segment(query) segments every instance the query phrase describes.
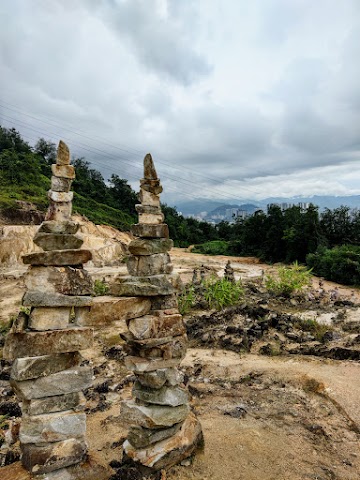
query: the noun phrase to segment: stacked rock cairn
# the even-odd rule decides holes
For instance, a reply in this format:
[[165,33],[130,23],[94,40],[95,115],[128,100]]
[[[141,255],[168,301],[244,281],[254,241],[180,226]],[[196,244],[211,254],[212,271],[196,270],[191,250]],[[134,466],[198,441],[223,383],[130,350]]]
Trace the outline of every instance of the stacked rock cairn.
[[129,250],[131,254],[126,265],[130,276],[118,278],[113,287],[112,294],[120,296],[145,296],[151,300],[151,309],[149,314],[127,321],[128,332],[124,337],[127,341],[128,355],[125,359],[125,366],[134,372],[136,379],[133,387],[131,400],[122,402],[121,409],[121,417],[130,427],[127,438],[123,445],[124,455],[142,467],[147,467],[155,471],[169,467],[180,462],[193,454],[203,441],[201,425],[190,409],[190,396],[183,383],[183,376],[177,368],[185,355],[187,343],[186,328],[177,307],[176,292],[179,280],[177,275],[172,274],[173,267],[168,253],[174,244],[169,238],[168,226],[164,222],[164,216],[160,207],[160,194],[162,190],[151,155],[147,154],[144,160],[144,177],[141,181],[139,198],[142,204],[136,206],[140,222],[132,227],[132,232],[137,238],[130,243]]
[[43,248],[43,252],[25,255],[22,261],[30,266],[25,277],[26,292],[22,298],[23,310],[19,314],[6,340],[4,351],[5,358],[14,360],[11,373],[11,384],[21,402],[22,416],[20,431],[20,442],[23,466],[33,474],[48,479],[69,479],[67,467],[83,461],[87,455],[86,431],[85,398],[81,391],[91,386],[93,373],[78,351],[92,346],[93,332],[91,328],[77,326],[83,316],[87,315],[92,298],[92,281],[82,264],[91,259],[91,251],[79,249],[83,242],[76,234],[79,225],[71,220],[73,192],[69,190],[75,175],[74,168],[70,163],[69,148],[60,140],[56,163],[52,167],[51,189],[48,194],[50,203],[45,221],[41,225],[34,238],[34,243]]

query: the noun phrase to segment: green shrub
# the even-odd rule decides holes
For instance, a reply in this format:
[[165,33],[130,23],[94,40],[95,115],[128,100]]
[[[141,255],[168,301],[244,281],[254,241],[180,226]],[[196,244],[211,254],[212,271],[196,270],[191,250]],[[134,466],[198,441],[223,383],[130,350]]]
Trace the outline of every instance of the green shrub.
[[210,255],[227,255],[228,253],[228,242],[220,240],[215,240],[213,241],[205,242],[205,243],[197,245],[193,248],[192,252]]
[[212,277],[212,278],[204,282],[204,297],[210,308],[214,308],[220,310],[228,306],[234,305],[238,303],[241,299],[244,293],[241,281],[236,282],[232,282],[224,278],[218,279],[216,277]]
[[325,324],[321,324],[314,319],[302,319],[304,320],[299,320],[296,324],[297,327],[302,330],[305,331],[309,332],[314,336],[317,341],[322,342],[324,341],[324,334],[333,328]]
[[293,293],[301,291],[305,286],[309,286],[311,281],[311,270],[309,270],[295,262],[295,263],[289,266],[284,266],[279,268],[276,275],[267,274],[265,278],[265,285],[268,291],[276,295],[288,297]]
[[94,283],[94,295],[97,296],[102,296],[107,294],[109,290],[109,286],[102,280],[95,280]]
[[178,297],[178,304],[179,312],[183,315],[187,314],[190,310],[190,309],[194,307],[196,303],[196,298],[195,289],[193,285],[187,285],[182,292]]

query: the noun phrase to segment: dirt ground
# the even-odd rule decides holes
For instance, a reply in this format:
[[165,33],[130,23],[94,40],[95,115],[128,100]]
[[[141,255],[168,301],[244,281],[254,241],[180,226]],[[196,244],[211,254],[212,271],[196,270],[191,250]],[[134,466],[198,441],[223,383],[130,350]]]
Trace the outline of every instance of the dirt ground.
[[[202,423],[205,440],[204,450],[196,455],[190,465],[174,467],[162,475],[162,480],[352,480],[360,479],[360,365],[358,361],[347,361],[297,355],[271,357],[211,348],[189,348],[181,367],[188,378],[188,385],[193,397],[193,408]],[[111,349],[120,330],[116,328],[105,332],[96,332],[97,341],[95,349],[84,352],[86,357],[93,360],[95,369],[95,387],[88,395],[88,437],[91,449],[104,464],[121,459],[121,443],[126,433],[126,426],[119,420],[119,402],[131,395],[131,375],[122,367],[121,352],[118,357]],[[23,268],[0,271],[0,322],[6,320],[19,309],[23,288],[21,276]],[[175,269],[186,283],[191,280],[193,269],[205,265],[207,269],[221,275],[228,258],[223,256],[210,257],[191,253],[181,249],[174,249],[171,253]],[[257,263],[255,259],[247,259],[230,257],[237,278],[255,278],[273,267]],[[109,278],[119,271],[119,267],[90,270],[94,278]],[[345,298],[360,301],[359,290],[339,286],[339,290]],[[10,470],[20,472],[17,463],[0,469],[0,478],[8,478]],[[333,289],[336,284],[324,282],[324,289]],[[19,472],[10,480],[23,479]],[[360,322],[356,311],[353,319]]]

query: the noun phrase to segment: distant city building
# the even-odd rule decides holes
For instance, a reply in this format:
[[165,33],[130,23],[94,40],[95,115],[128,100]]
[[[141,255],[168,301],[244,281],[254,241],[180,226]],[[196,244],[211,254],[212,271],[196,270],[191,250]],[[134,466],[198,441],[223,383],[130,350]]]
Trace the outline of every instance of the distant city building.
[[283,211],[295,206],[297,206],[301,208],[302,210],[306,210],[310,205],[310,203],[305,202],[291,203],[287,203],[283,202],[285,203],[273,203],[267,204],[267,210],[268,212],[270,208],[276,206],[280,208]]

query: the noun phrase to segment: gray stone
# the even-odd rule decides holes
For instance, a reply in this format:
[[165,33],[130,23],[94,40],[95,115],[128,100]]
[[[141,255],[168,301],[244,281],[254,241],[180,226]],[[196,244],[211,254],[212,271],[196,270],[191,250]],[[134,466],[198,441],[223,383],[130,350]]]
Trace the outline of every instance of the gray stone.
[[52,175],[63,178],[74,179],[75,177],[75,170],[73,166],[71,165],[59,165],[53,164],[51,167],[52,171]]
[[22,462],[25,468],[34,474],[38,475],[46,473],[78,463],[85,459],[87,450],[87,445],[85,439],[75,439],[71,438],[60,442],[49,443],[40,445],[28,444],[21,445],[22,457]]
[[134,355],[149,359],[161,358],[165,360],[175,358],[183,359],[185,357],[187,346],[187,335],[175,337],[166,337],[162,339],[137,340],[133,342],[132,349]]
[[140,182],[140,188],[156,195],[158,195],[162,193],[163,189],[160,183],[160,180],[156,179],[153,180],[149,179],[141,179]]
[[157,174],[152,157],[150,153],[148,153],[144,158],[144,178],[147,179],[153,180],[158,179]]
[[78,352],[64,353],[38,356],[36,357],[29,357],[17,358],[13,363],[11,373],[11,379],[18,381],[22,381],[47,376],[75,366],[79,365],[82,360],[81,356]]
[[171,309],[178,308],[178,303],[176,295],[172,295],[160,296],[156,296],[151,298],[152,305],[152,309],[155,310],[166,310]]
[[44,250],[46,251],[59,250],[71,250],[78,249],[83,245],[83,240],[75,235],[71,234],[66,234],[46,233],[38,232],[33,239],[34,243]]
[[64,203],[71,202],[73,199],[73,192],[58,192],[50,190],[48,192],[48,198],[52,201],[58,203]]
[[59,294],[71,296],[84,296],[93,294],[93,282],[91,276],[85,269],[68,266],[31,266],[25,276],[25,285],[29,292],[46,292],[46,294]]
[[128,440],[131,444],[131,445],[137,449],[145,448],[147,446],[173,436],[174,434],[178,432],[182,424],[180,423],[168,428],[160,429],[151,429],[140,427],[130,427],[128,434]]
[[113,295],[118,296],[148,296],[171,295],[179,288],[179,275],[169,274],[171,275],[156,275],[144,277],[135,277],[119,276],[111,287],[109,292]]
[[193,414],[190,414],[181,426],[178,432],[169,438],[153,444],[143,449],[137,449],[132,446],[129,441],[125,441],[123,446],[125,454],[136,462],[156,470],[167,469],[174,465],[179,463],[186,458],[190,456],[199,448],[203,446],[203,438],[201,426],[199,422]]
[[166,368],[162,369],[158,369],[158,370],[140,374],[137,374],[137,379],[143,386],[157,389],[163,387],[164,385],[171,386],[176,386],[184,381],[184,377],[182,373],[176,368]]
[[140,224],[154,225],[163,224],[165,218],[164,214],[160,213],[161,214],[143,214],[139,213],[138,218],[139,225]]
[[87,262],[92,259],[92,255],[90,251],[82,249],[83,250],[63,250],[44,252],[28,254],[22,257],[24,264],[49,266],[47,265],[62,266],[77,266]]
[[175,407],[186,404],[190,401],[190,396],[187,390],[180,387],[172,387],[164,386],[158,389],[153,389],[146,387],[142,386],[139,382],[136,382],[133,388],[132,392],[135,397],[139,400],[147,403],[159,405],[163,405]]
[[48,307],[35,307],[31,312],[28,323],[28,327],[33,330],[43,331],[46,330],[53,330],[67,328],[69,327],[71,308],[69,307],[60,307],[56,308]]
[[169,239],[143,239],[137,238],[139,239],[132,240],[128,246],[130,253],[134,255],[150,255],[164,253],[170,251],[173,246],[173,241]]
[[129,355],[125,357],[124,361],[126,368],[132,371],[137,374],[155,371],[159,369],[165,369],[169,368],[178,367],[180,363],[181,359],[177,358],[165,359],[161,358],[153,359],[146,359],[141,357]]
[[57,442],[73,438],[83,438],[86,432],[86,415],[83,413],[78,413],[66,411],[66,412],[53,413],[48,415],[24,416],[22,420],[19,437],[22,444],[40,444],[48,442]]
[[150,405],[149,406],[137,404],[133,400],[129,401],[125,401],[121,402],[121,406],[120,415],[123,421],[132,425],[140,426],[146,428],[163,428],[172,426],[185,420],[190,411],[190,407],[187,405],[183,405],[175,407]]
[[51,179],[51,189],[52,191],[63,192],[67,192],[71,189],[72,180],[67,178],[63,178],[52,176]]
[[160,199],[159,195],[147,191],[143,189],[140,189],[139,196],[138,196],[140,201],[142,205],[155,206],[160,206]]
[[19,397],[28,400],[63,395],[79,391],[91,387],[93,372],[92,367],[88,366],[80,366],[78,367],[73,367],[67,370],[60,371],[49,375],[45,377],[40,377],[36,379],[21,381],[22,382],[11,380],[11,385]]
[[77,412],[85,410],[86,400],[82,392],[75,391],[71,393],[37,399],[26,400],[22,399],[22,411],[23,415],[37,415],[46,414],[68,410],[72,410]]
[[51,307],[84,307],[92,305],[92,297],[87,296],[65,295],[53,293],[43,293],[39,291],[30,291],[25,293],[22,300],[22,304],[25,306],[42,307],[42,306]]
[[40,226],[38,232],[41,233],[65,234],[74,234],[80,229],[80,224],[73,221],[55,222],[57,221],[44,221]]
[[56,164],[59,165],[69,165],[70,163],[70,152],[68,146],[61,140],[60,139],[57,151]]
[[160,316],[150,315],[146,315],[129,321],[128,324],[129,331],[133,334],[136,339],[143,339],[158,338],[170,336],[176,336],[183,335],[186,331],[182,317],[179,313],[174,315],[164,315]]
[[160,224],[152,225],[139,223],[131,226],[131,231],[134,236],[146,238],[169,238],[169,230],[167,224]]
[[55,354],[60,353],[74,352],[91,347],[93,342],[93,333],[92,329],[83,327],[70,328],[72,329],[57,330],[42,332],[34,332],[8,333],[3,351],[3,357],[6,359],[12,359],[24,357],[30,357]]
[[85,462],[78,463],[67,467],[34,477],[37,480],[108,480],[114,471],[110,467],[102,465],[104,462],[100,460],[102,464],[99,464],[99,459],[95,456],[93,452],[90,451]]
[[129,256],[127,263],[127,268],[130,275],[135,276],[148,276],[166,274],[170,274],[173,269],[171,262],[170,257],[168,253],[161,253],[157,254],[144,256]]
[[144,214],[161,214],[162,212],[160,206],[155,206],[138,204],[136,205],[135,206],[135,211],[136,209],[137,213]]
[[50,202],[45,218],[46,221],[57,221],[62,222],[71,220],[72,210],[72,202],[64,202],[60,203]]

